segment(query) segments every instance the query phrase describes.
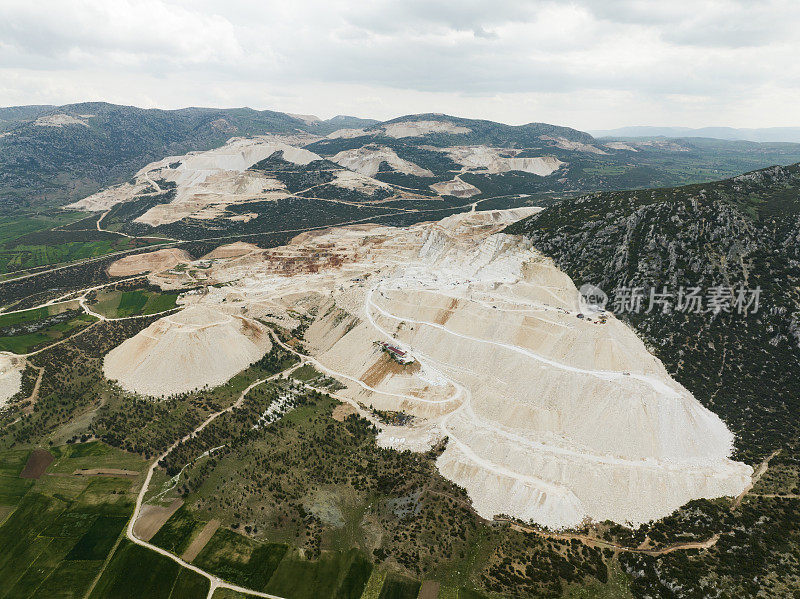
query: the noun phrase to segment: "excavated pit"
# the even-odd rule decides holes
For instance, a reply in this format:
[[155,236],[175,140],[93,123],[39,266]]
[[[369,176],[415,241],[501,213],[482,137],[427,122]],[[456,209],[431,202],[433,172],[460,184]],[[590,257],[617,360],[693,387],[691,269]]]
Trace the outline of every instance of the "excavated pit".
[[[676,382],[631,329],[612,315],[579,317],[578,293],[572,281],[523,238],[500,233],[506,225],[533,212],[536,208],[462,214],[402,229],[375,225],[347,227],[299,235],[286,246],[215,261],[208,280],[224,284],[184,299],[206,310],[220,310],[296,324],[299,314],[311,319],[304,340],[317,368],[346,386],[336,396],[352,405],[408,413],[407,425],[384,426],[378,441],[384,446],[423,452],[445,437],[449,442],[436,463],[442,474],[466,489],[478,513],[487,518],[506,514],[554,528],[573,527],[588,519],[636,525],[665,516],[692,499],[736,495],[750,482],[752,468],[730,460],[734,438],[723,422]],[[384,344],[390,344],[414,359],[409,365],[389,361]]]

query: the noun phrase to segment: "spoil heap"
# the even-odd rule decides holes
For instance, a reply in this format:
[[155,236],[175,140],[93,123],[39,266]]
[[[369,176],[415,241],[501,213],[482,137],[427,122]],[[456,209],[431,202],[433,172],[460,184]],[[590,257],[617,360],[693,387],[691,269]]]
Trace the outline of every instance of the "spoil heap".
[[104,374],[126,390],[144,395],[160,397],[223,384],[236,374],[258,360],[271,349],[271,343],[266,328],[256,321],[240,316],[233,316],[213,308],[202,306],[191,306],[186,309],[158,320],[108,353],[104,361]]
[[14,396],[21,389],[21,371],[17,363],[18,359],[11,355],[4,353],[0,353],[0,407],[2,407],[8,399]]

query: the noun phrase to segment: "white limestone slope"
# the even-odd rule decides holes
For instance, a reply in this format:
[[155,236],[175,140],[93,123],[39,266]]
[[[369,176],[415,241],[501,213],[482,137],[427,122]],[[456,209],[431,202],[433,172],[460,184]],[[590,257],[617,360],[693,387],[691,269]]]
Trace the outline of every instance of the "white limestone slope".
[[462,180],[458,176],[449,181],[436,183],[429,186],[430,188],[440,195],[451,195],[456,197],[465,198],[480,194],[480,189]]
[[135,221],[153,226],[173,222],[188,217],[218,216],[218,209],[205,214],[201,210],[210,206],[222,206],[238,203],[247,199],[273,199],[286,196],[284,186],[277,180],[261,173],[246,170],[279,151],[284,160],[299,165],[305,165],[321,158],[314,153],[292,145],[277,137],[260,137],[256,138],[234,138],[222,147],[205,152],[193,152],[181,157],[169,157],[148,166],[144,174],[148,179],[163,179],[177,184],[175,197],[170,203],[154,206]]
[[425,177],[434,177],[432,172],[412,162],[400,158],[393,149],[383,146],[369,144],[360,148],[342,151],[331,158],[332,161],[345,167],[362,174],[371,177],[377,174],[383,162],[387,163],[394,170],[402,173]]
[[370,135],[364,129],[356,128],[342,128],[344,129],[339,129],[330,133],[326,137],[330,139],[350,139],[367,135]]
[[381,126],[383,133],[387,136],[395,138],[416,137],[439,133],[452,134],[466,134],[472,131],[470,128],[458,125],[448,121],[424,120],[426,121],[402,121],[386,124]]
[[503,512],[553,527],[575,526],[585,519],[640,523],[662,517],[692,498],[739,494],[750,478],[750,467],[729,461],[734,438],[719,418],[699,404],[688,391],[673,380],[632,331],[612,317],[605,325],[577,318],[577,289],[548,260],[530,259],[530,249],[520,239],[494,234],[466,252],[440,230],[432,229],[420,249],[421,266],[405,268],[402,276],[386,282],[368,298],[367,310],[378,327],[398,338],[417,357],[449,378],[466,395],[463,403],[440,420],[442,431],[452,441],[437,463],[442,473],[467,489],[478,511],[487,516]]
[[12,397],[21,389],[22,372],[20,366],[20,358],[8,353],[0,353],[0,408]]
[[[292,196],[283,183],[267,170],[251,169],[257,163],[279,152],[283,160],[301,167],[323,158],[301,146],[322,138],[309,134],[271,135],[248,138],[231,138],[223,147],[201,152],[191,152],[182,156],[170,156],[150,164],[139,171],[132,181],[103,190],[66,207],[79,210],[92,211],[107,210],[119,203],[164,193],[163,185],[175,188],[174,196],[166,202],[157,204],[138,217],[135,222],[153,226],[173,223],[186,218],[203,219],[226,218],[230,220],[248,220],[259,217],[257,212],[236,215],[225,212],[228,206],[256,200],[261,201],[276,200]],[[389,185],[345,168],[333,169],[335,173],[330,185],[372,193],[379,189],[390,189]],[[395,165],[421,173],[425,170],[396,156],[387,156]],[[362,164],[361,170],[372,170]]]
[[[504,226],[536,209],[462,214],[404,229],[369,225],[299,235],[287,246],[214,263],[210,278],[225,285],[191,301],[269,318],[289,318],[297,312],[316,315],[304,338],[319,368],[345,385],[339,396],[356,404],[413,414],[411,425],[384,427],[378,441],[383,445],[420,452],[446,436],[448,444],[436,463],[442,474],[466,489],[477,511],[487,519],[503,513],[552,527],[574,527],[586,519],[637,524],[662,517],[694,498],[736,495],[750,482],[751,467],[729,460],[734,440],[724,423],[671,377],[630,328],[609,314],[604,324],[597,316],[578,318],[577,290],[571,280],[522,238],[499,233]],[[410,365],[396,364],[374,342],[390,342],[409,352],[416,361]]]
[[78,125],[86,127],[90,125],[84,120],[95,116],[93,115],[80,115],[77,117],[65,114],[54,114],[52,115],[42,116],[36,119],[33,123],[34,126],[53,127],[59,128],[71,125]]
[[564,163],[554,156],[534,157],[519,157],[520,150],[504,148],[496,148],[485,146],[454,146],[449,148],[439,149],[449,155],[454,161],[462,166],[462,171],[479,170],[483,173],[495,174],[513,171],[521,171],[543,176],[548,176],[560,168]]
[[240,316],[233,316],[217,309],[201,306],[190,306],[183,311],[161,318],[105,355],[103,370],[106,377],[117,382],[125,390],[144,395],[160,397],[223,384],[236,374],[258,360],[270,350],[271,344],[266,328],[256,321]]
[[247,170],[255,164],[280,151],[284,159],[299,165],[305,165],[321,157],[298,146],[319,138],[308,135],[288,136],[261,136],[250,138],[232,138],[223,147],[201,152],[191,152],[182,156],[170,156],[149,164],[139,171],[131,182],[109,188],[72,204],[66,208],[91,211],[108,209],[118,203],[133,200],[137,195],[163,192],[157,182],[163,180],[175,185],[175,195],[169,203],[156,205],[135,221],[153,226],[174,222],[186,217],[205,218],[218,216],[224,206],[252,199],[275,199],[289,195],[279,181],[264,174]]

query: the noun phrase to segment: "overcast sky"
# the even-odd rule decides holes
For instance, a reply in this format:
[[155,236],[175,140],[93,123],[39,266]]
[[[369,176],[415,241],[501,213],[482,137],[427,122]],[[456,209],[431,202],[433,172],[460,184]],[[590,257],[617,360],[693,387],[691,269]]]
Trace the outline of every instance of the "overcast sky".
[[441,112],[518,124],[539,121],[588,129],[633,125],[731,126],[743,127],[800,126],[800,0],[577,0],[573,2],[538,0],[325,0],[321,2],[283,0],[0,0],[0,105],[54,103],[99,100],[145,107],[246,106],[328,117],[343,113],[383,119],[414,112]]

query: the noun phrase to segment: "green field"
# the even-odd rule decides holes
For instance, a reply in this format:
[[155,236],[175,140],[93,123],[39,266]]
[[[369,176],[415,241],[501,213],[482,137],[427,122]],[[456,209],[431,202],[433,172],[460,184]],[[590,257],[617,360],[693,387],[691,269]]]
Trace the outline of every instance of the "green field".
[[38,308],[4,314],[0,314],[0,329],[6,327],[35,321],[67,311],[79,308],[79,305],[77,301],[72,300]]
[[227,529],[218,529],[194,561],[195,565],[228,581],[247,588],[264,589],[287,551],[287,546],[282,544],[267,544],[261,543]]
[[175,562],[150,550],[124,540],[120,545],[91,594],[89,599],[139,599],[145,597],[149,599],[166,599],[201,598],[207,595],[209,587],[208,580],[196,573],[183,569]]
[[76,302],[66,302],[61,304],[13,313],[0,315],[0,351],[9,351],[19,354],[24,354],[70,336],[82,328],[95,321],[97,319],[80,311]]
[[386,571],[374,568],[367,582],[360,599],[378,599],[387,575]]
[[326,598],[349,599],[359,599],[372,572],[372,565],[357,549],[346,552],[325,552],[316,560],[310,561],[293,552],[287,554],[278,567],[266,588],[267,592],[273,594],[294,599],[322,599]]
[[380,594],[380,599],[416,599],[420,589],[421,583],[415,580],[390,573],[386,578]]
[[218,588],[213,595],[212,599],[247,599],[250,595],[245,595],[229,589],[222,588]]
[[0,274],[101,256],[106,254],[150,245],[159,241],[150,239],[137,239],[97,230],[95,220],[84,213],[65,213],[60,210],[45,214],[0,217]]
[[309,364],[305,364],[291,372],[290,377],[306,382],[314,379],[322,375],[313,365]]
[[363,554],[351,551],[350,564],[344,577],[339,585],[336,595],[336,599],[359,599],[363,593],[373,570],[373,565]]
[[177,555],[181,555],[189,546],[193,538],[195,533],[200,531],[203,527],[205,523],[197,521],[185,505],[180,507],[158,531],[150,541],[152,544],[165,549]]
[[65,558],[69,560],[102,560],[107,556],[127,522],[127,518],[114,516],[99,516],[85,533],[72,548]]
[[47,307],[43,307],[30,310],[7,314],[0,314],[0,328],[7,326],[30,322],[38,320],[50,315],[50,311]]
[[18,478],[31,452],[31,448],[0,451],[0,598],[82,599],[102,572],[91,597],[163,597],[167,599],[192,599],[205,597],[208,591],[207,580],[154,553],[123,541],[105,566],[110,554],[120,539],[134,506],[135,495],[143,475],[135,479],[127,478],[76,476],[71,474],[77,469],[95,467],[119,468],[144,472],[147,463],[137,456],[95,442],[50,448],[55,460],[39,480],[27,480]]
[[[41,477],[38,481],[20,479],[19,475],[30,453],[30,449],[5,451],[0,454],[0,504],[9,514],[0,527],[0,597],[82,597],[102,567],[103,562],[123,529],[133,505],[131,497],[125,494],[130,490],[131,480],[123,488],[119,486],[113,492],[105,485],[95,486],[95,481],[82,477]],[[72,447],[54,448],[51,452],[67,466],[71,467],[69,455]],[[120,457],[121,452],[109,450]]]
[[78,221],[86,217],[85,213],[57,210],[45,214],[25,215],[26,214],[0,217],[0,247],[25,235]]
[[178,293],[162,293],[146,290],[131,290],[129,291],[113,291],[100,293],[96,302],[92,306],[92,310],[110,318],[116,318],[159,313],[175,308]]
[[15,506],[27,492],[33,484],[33,481],[22,479],[18,477],[23,468],[30,452],[29,450],[10,450],[0,454],[0,506]]
[[150,244],[124,237],[120,237],[113,239],[90,241],[79,241],[55,244],[25,244],[15,245],[7,249],[0,249],[0,272],[5,273],[56,264],[66,263],[78,260],[102,256],[107,254],[135,248]]
[[4,272],[9,272],[46,265],[93,257],[109,253],[116,250],[117,246],[111,241],[99,241],[82,243],[75,242],[53,245],[24,245],[14,246],[11,250],[0,251],[0,269]]

